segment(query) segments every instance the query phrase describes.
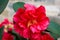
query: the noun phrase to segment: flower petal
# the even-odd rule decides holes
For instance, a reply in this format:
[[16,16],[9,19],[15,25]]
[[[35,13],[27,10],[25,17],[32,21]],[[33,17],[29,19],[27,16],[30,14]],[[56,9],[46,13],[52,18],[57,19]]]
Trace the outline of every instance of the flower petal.
[[41,5],[41,6],[37,8],[37,12],[38,11],[42,13],[45,13],[46,12],[45,7]]
[[24,6],[26,9],[26,11],[31,10],[35,10],[36,7],[34,5],[28,4],[24,4]]
[[[47,29],[47,28],[49,24],[49,20],[47,16],[45,19],[41,21],[37,27],[37,29],[43,30]],[[39,25],[40,25],[40,26],[39,27]]]

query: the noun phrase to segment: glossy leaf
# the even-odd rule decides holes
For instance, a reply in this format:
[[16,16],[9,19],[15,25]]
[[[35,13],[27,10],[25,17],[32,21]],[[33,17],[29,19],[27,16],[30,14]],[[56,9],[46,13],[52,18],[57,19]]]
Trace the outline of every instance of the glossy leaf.
[[59,38],[56,36],[59,36],[60,38],[60,25],[53,21],[50,21],[50,24],[47,30],[48,30],[52,33],[50,34],[53,34],[53,36]]
[[50,35],[55,39],[53,40],[57,40],[60,36],[52,32],[50,32]]
[[17,2],[13,4],[13,8],[15,12],[18,8],[24,8],[24,4],[26,3],[23,2]]
[[0,14],[3,12],[6,7],[9,0],[0,0]]
[[2,40],[3,30],[4,27],[0,28],[0,40]]

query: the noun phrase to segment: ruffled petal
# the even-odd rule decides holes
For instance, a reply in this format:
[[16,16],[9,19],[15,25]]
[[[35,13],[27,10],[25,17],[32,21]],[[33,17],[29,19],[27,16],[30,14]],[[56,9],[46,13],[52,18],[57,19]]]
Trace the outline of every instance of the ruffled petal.
[[41,6],[37,8],[37,11],[41,13],[45,13],[46,12],[45,7],[41,5]]
[[49,20],[47,16],[46,18],[39,22],[37,26],[38,31],[39,30],[43,30],[47,29],[47,28],[49,24]]
[[33,5],[29,4],[24,4],[24,6],[26,9],[26,11],[31,10],[35,10],[37,8]]
[[23,34],[24,39],[25,38],[29,38],[30,32],[29,34],[29,29],[25,28],[27,29],[24,29]]

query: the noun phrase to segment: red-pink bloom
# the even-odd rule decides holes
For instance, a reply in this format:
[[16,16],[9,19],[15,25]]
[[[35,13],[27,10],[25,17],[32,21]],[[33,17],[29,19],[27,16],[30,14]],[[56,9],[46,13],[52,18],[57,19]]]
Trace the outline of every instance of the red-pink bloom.
[[8,22],[10,21],[6,18],[0,23],[0,27],[10,24],[14,25],[13,24],[12,22]]
[[44,6],[41,6],[37,8],[35,6],[27,4],[24,5],[25,9],[19,8],[13,18],[14,23],[14,27],[15,31],[23,37],[26,38],[30,38],[30,32],[35,33],[40,33],[40,31],[45,30],[46,30],[49,24],[49,19],[46,15],[46,11]]
[[8,31],[12,31],[12,27],[13,23],[9,22],[9,20],[8,19],[4,19],[3,23],[2,21],[0,25],[2,26],[0,27],[4,27],[3,35],[2,36],[2,40],[13,40],[14,39],[12,35],[9,33],[8,32]]
[[9,21],[6,17],[2,23],[1,21],[1,24],[2,26],[10,24],[14,24],[11,22],[9,22]]

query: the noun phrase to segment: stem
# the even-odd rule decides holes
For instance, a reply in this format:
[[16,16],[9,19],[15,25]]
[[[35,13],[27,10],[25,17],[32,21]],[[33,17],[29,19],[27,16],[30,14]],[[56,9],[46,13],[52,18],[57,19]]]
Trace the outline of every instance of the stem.
[[28,37],[27,40],[29,40]]

